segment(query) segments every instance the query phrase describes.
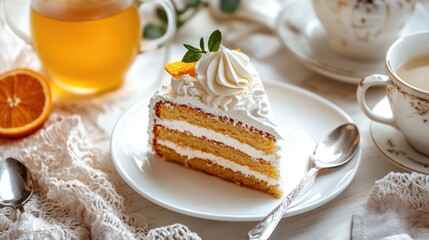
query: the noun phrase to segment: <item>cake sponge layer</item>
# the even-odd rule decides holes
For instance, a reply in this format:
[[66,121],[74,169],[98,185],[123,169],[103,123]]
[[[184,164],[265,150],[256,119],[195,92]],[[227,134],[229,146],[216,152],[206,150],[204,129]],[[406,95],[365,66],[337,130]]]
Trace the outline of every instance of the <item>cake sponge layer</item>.
[[164,101],[162,102],[157,102],[154,108],[156,116],[162,119],[186,121],[197,126],[208,128],[219,133],[226,135],[251,146],[263,152],[268,155],[271,154],[275,154],[278,150],[275,138],[271,135],[258,130],[252,127],[247,128],[240,122],[233,122],[235,120],[224,117],[217,117],[211,114],[202,111],[198,109],[195,109],[185,105],[179,105]]
[[275,179],[279,179],[279,174],[276,168],[269,163],[261,159],[253,159],[248,155],[229,146],[227,146],[222,143],[211,140],[201,137],[196,137],[192,135],[163,127],[164,126],[154,125],[154,134],[157,138],[155,139],[166,140],[172,142],[182,147],[186,147],[198,150],[215,155],[236,163],[240,165],[249,167],[251,170],[259,172],[271,178]]
[[153,144],[153,148],[160,157],[166,161],[177,163],[195,170],[203,172],[207,174],[215,176],[234,183],[238,185],[243,186],[266,193],[271,195],[277,198],[281,198],[282,192],[279,185],[270,185],[265,181],[258,179],[253,176],[245,175],[239,172],[236,172],[228,168],[225,168],[211,161],[206,159],[196,158],[188,159],[188,157],[179,154],[173,150],[165,146],[158,144],[155,141]]

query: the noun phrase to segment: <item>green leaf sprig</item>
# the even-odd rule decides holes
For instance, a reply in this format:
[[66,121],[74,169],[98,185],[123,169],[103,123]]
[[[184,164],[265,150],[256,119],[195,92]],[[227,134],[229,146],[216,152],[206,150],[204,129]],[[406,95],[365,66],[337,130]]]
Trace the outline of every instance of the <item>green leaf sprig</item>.
[[191,62],[195,62],[199,60],[203,54],[205,54],[209,52],[215,52],[219,50],[221,44],[222,38],[221,32],[218,30],[216,30],[210,35],[207,46],[209,51],[205,50],[204,40],[202,36],[199,42],[199,48],[188,44],[183,44],[186,49],[188,50],[185,54],[182,59],[182,62],[186,62],[187,63]]
[[[202,8],[209,6],[209,0],[171,0],[174,8],[174,13],[177,19],[176,23],[178,29],[182,26],[198,12]],[[157,18],[148,23],[144,25],[143,34],[144,38],[149,39],[155,39],[161,37],[166,31],[168,21],[167,16],[163,8],[158,7],[156,10],[156,16]],[[218,6],[220,11],[226,14],[231,14],[235,12],[240,6],[241,0],[219,0]],[[180,2],[180,4],[176,4],[175,1]]]

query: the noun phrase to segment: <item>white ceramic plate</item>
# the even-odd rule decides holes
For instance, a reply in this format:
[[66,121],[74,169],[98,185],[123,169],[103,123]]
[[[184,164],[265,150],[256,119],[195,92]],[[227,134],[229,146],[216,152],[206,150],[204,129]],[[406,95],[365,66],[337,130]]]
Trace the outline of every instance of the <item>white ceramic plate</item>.
[[[414,171],[422,173],[429,174],[429,157],[417,152],[408,142],[403,134],[398,130],[390,126],[372,121],[371,124],[371,134],[374,142],[377,147],[386,158],[396,165],[408,171]],[[387,117],[392,116],[392,113],[387,99],[385,96],[374,108],[374,113]]]
[[[373,74],[378,73],[385,74],[384,59],[377,61],[365,61],[357,60],[342,56],[331,50],[326,40],[326,34],[314,11],[310,0],[299,0],[297,1],[285,1],[285,4],[278,18],[276,26],[276,30],[281,40],[284,44],[299,61],[305,66],[323,75],[339,81],[356,84],[364,77]],[[418,3],[414,13],[405,26],[401,34],[406,35],[418,31],[429,29],[429,22],[427,21],[429,14],[426,8],[420,3]]]
[[[216,220],[235,221],[251,221],[260,220],[274,208],[280,201],[266,194],[239,186],[183,167],[172,163],[162,161],[159,157],[147,153],[148,98],[139,102],[125,113],[118,122],[113,132],[111,140],[111,153],[114,164],[118,172],[129,185],[141,195],[157,204],[174,211],[197,217]],[[297,87],[278,83],[266,82],[265,86],[276,120],[281,124],[280,128],[285,134],[286,145],[284,149],[285,169],[285,192],[290,191],[299,181],[309,167],[309,157],[315,145],[320,139],[337,126],[346,122],[351,122],[350,117],[336,106],[319,96]],[[288,210],[285,216],[289,216],[308,211],[324,204],[342,192],[352,180],[358,168],[361,155],[360,150],[352,161],[346,165],[335,170],[326,170],[319,173],[314,183],[300,198],[296,200],[294,206]]]

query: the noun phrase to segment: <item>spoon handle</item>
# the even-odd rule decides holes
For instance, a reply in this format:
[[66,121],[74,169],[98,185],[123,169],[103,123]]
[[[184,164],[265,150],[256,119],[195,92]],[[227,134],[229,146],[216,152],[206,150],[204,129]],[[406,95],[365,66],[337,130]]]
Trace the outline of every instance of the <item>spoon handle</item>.
[[312,167],[307,173],[299,183],[281,202],[278,206],[274,209],[256,226],[248,232],[249,240],[266,240],[269,238],[287,209],[289,206],[301,192],[312,178],[316,175],[320,168]]

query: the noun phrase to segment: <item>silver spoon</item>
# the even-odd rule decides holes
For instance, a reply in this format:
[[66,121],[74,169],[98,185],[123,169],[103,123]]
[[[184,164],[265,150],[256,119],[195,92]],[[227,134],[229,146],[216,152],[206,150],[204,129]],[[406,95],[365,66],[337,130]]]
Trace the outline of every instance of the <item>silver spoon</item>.
[[267,240],[276,227],[282,217],[289,206],[305,187],[310,180],[322,169],[338,167],[346,163],[352,159],[358,149],[360,139],[358,130],[355,124],[348,123],[340,126],[335,129],[322,139],[317,145],[311,156],[311,158],[314,164],[314,167],[310,169],[295,189],[294,189],[284,198],[280,204],[255,227],[249,231],[248,235],[250,240]]
[[22,205],[29,200],[33,192],[33,182],[30,170],[23,164],[19,161],[10,157],[0,161],[0,206],[6,206],[17,207],[22,210]]

